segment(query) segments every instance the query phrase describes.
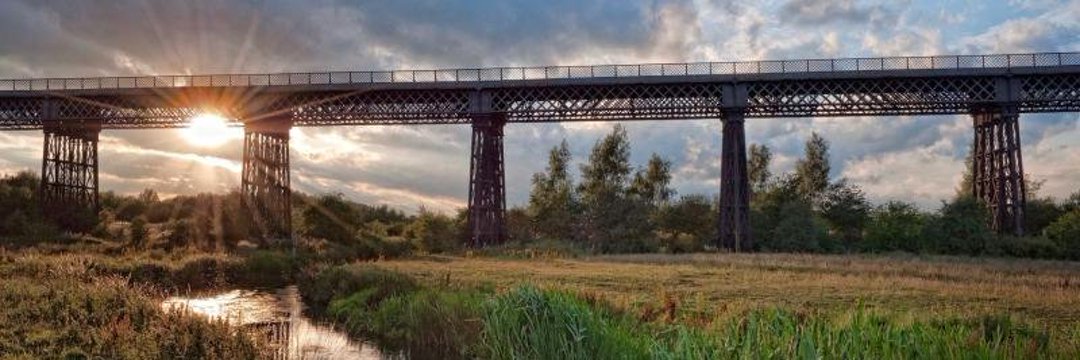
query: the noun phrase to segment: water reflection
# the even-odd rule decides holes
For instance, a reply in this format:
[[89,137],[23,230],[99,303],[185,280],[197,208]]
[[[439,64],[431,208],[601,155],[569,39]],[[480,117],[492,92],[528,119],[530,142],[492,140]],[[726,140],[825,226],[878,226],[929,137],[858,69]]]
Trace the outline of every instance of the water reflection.
[[208,297],[173,297],[163,301],[162,306],[167,311],[186,309],[195,313],[204,315],[212,319],[226,321],[231,325],[238,326],[264,339],[273,349],[276,359],[384,359],[383,354],[370,344],[353,340],[344,333],[329,326],[316,324],[302,314],[303,306],[297,288],[291,286],[272,292],[241,290],[235,290]]

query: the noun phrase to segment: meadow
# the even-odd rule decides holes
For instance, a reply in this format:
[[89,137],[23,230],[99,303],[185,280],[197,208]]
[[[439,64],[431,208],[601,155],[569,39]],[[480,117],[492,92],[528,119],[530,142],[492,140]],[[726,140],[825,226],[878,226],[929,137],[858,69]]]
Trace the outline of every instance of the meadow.
[[417,255],[395,259],[353,262],[328,262],[310,254],[257,251],[229,255],[138,253],[114,254],[67,248],[57,251],[31,250],[0,252],[0,354],[0,358],[263,358],[258,339],[245,338],[224,325],[189,315],[163,313],[156,303],[169,294],[209,292],[232,288],[268,288],[297,283],[311,316],[334,323],[392,353],[400,351],[416,359],[488,358],[493,359],[747,359],[890,358],[992,359],[1031,358],[1076,359],[1080,352],[1080,262],[903,255],[865,255],[734,254],[712,253],[578,256],[526,251]]
[[842,314],[857,306],[920,318],[954,315],[976,315],[1006,313],[1048,327],[1080,325],[1080,262],[906,255],[719,254],[673,255],[654,254],[593,256],[580,258],[516,259],[507,258],[434,256],[379,262],[377,266],[413,276],[433,285],[448,282],[466,286],[509,288],[526,282],[541,287],[593,294],[621,307],[639,309],[671,302],[678,303],[678,317],[738,315],[747,310],[775,307],[820,314]]

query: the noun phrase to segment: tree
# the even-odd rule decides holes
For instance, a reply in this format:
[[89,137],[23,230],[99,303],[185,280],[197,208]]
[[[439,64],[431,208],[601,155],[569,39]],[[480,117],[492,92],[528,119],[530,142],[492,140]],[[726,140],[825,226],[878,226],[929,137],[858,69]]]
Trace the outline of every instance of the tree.
[[814,212],[810,202],[800,194],[798,180],[792,175],[787,175],[777,181],[765,191],[759,194],[752,199],[750,216],[752,231],[756,240],[755,247],[769,251],[821,251],[820,242],[826,235],[825,225]]
[[795,172],[795,178],[798,184],[799,193],[806,198],[816,201],[829,185],[829,176],[830,168],[828,151],[829,147],[828,142],[814,131],[805,145],[805,157],[797,161]]
[[1073,210],[1062,216],[1047,227],[1046,230],[1047,237],[1057,245],[1064,253],[1064,255],[1072,259],[1080,259],[1080,209]]
[[533,227],[538,235],[546,238],[567,240],[573,238],[575,203],[573,184],[568,171],[571,156],[567,143],[564,139],[560,145],[551,149],[549,156],[546,172],[534,174],[529,202],[528,215],[532,219]]
[[934,242],[938,251],[953,254],[981,254],[986,248],[988,243],[994,235],[987,225],[989,213],[983,204],[972,197],[960,197],[952,202],[943,204],[938,216],[933,218],[926,228],[925,239]]
[[862,231],[868,219],[868,215],[871,207],[862,190],[851,184],[845,178],[828,186],[821,199],[821,215],[829,225],[831,233],[838,237],[849,250],[862,238]]
[[653,152],[646,166],[636,172],[630,187],[630,193],[639,197],[652,206],[659,206],[668,202],[674,194],[674,190],[670,188],[671,175],[670,171],[672,163]]
[[326,194],[319,197],[315,202],[304,208],[301,214],[303,222],[301,233],[308,237],[324,239],[335,242],[343,243],[353,240],[357,229],[357,217],[353,208],[344,198],[342,194]]
[[698,194],[680,196],[678,200],[669,205],[662,206],[657,212],[656,217],[657,229],[661,237],[661,241],[668,251],[675,252],[688,252],[701,250],[707,242],[711,242],[716,236],[716,213],[713,206],[714,202],[705,196]]
[[877,207],[871,212],[861,250],[874,252],[899,250],[911,252],[919,252],[923,250],[922,237],[926,223],[926,216],[911,204],[895,201],[891,201]]
[[435,253],[444,252],[457,248],[460,244],[459,239],[460,239],[454,219],[442,214],[432,212],[422,208],[414,221],[411,223],[406,231],[407,238],[412,239],[418,249],[428,252]]
[[[650,231],[647,210],[640,202],[627,196],[627,188],[631,167],[629,163],[630,148],[627,132],[621,125],[615,125],[612,132],[596,142],[591,152],[588,162],[582,165],[582,182],[579,187],[584,216],[583,228],[585,237],[595,251],[632,251],[647,247],[644,243]],[[615,244],[616,240],[626,244]]]
[[770,148],[764,145],[755,144],[751,144],[749,148],[748,173],[749,184],[752,192],[757,193],[765,191],[772,175],[769,170],[769,166],[772,158],[772,154]]
[[130,234],[130,239],[129,243],[132,248],[137,249],[145,249],[148,235],[145,217],[139,216],[132,220],[129,228]]

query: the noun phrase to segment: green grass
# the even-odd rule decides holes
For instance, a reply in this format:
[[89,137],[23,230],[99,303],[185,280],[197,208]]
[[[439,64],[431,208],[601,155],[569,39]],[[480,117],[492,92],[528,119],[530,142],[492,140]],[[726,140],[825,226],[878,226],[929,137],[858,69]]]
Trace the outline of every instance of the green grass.
[[355,333],[366,336],[388,350],[405,352],[416,358],[565,359],[794,359],[869,358],[892,359],[920,358],[951,359],[1075,358],[1080,355],[1080,331],[1051,338],[1048,331],[1003,315],[978,316],[952,315],[927,319],[913,318],[866,308],[859,304],[841,316],[824,312],[804,312],[775,307],[757,309],[711,321],[698,321],[672,314],[661,316],[644,316],[607,301],[594,293],[539,288],[523,282],[498,292],[442,285],[417,286],[414,279],[369,265],[352,265],[326,271],[335,278],[351,276],[369,281],[342,281],[359,285],[339,287],[341,292],[326,292],[331,299],[325,316],[343,323]]

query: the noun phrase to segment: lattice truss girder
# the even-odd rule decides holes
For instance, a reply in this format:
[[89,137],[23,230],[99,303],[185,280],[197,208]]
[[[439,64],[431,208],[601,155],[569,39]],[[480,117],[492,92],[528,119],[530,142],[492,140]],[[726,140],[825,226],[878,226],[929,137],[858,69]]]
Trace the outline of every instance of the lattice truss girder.
[[721,174],[719,236],[719,246],[734,252],[751,251],[753,244],[749,224],[749,203],[750,197],[748,181],[745,135],[744,126],[744,114],[739,111],[731,111],[726,113],[722,119],[723,124],[722,135]]
[[504,224],[505,207],[505,183],[503,151],[503,129],[506,118],[501,114],[477,114],[474,121],[471,147],[468,227],[470,231],[470,245],[476,247],[498,244],[506,240]]
[[[661,84],[636,84],[632,83],[540,86],[518,83],[470,89],[454,88],[427,88],[418,83],[414,89],[372,89],[353,91],[289,91],[267,87],[253,87],[245,90],[215,92],[207,89],[175,89],[155,95],[121,95],[72,98],[56,95],[0,97],[0,129],[41,129],[41,103],[48,96],[58,103],[58,117],[62,119],[101,120],[106,128],[161,128],[185,126],[190,117],[209,107],[234,119],[292,114],[300,126],[390,124],[467,124],[471,113],[477,110],[507,113],[509,122],[713,118],[719,117],[719,106],[736,98],[725,99],[724,87],[746,86],[747,117],[771,117],[928,114],[964,114],[976,107],[995,102],[1015,102],[1020,112],[1080,111],[1080,74],[1018,75],[1011,78],[987,76],[944,76],[913,78],[800,79],[771,81],[715,82],[690,81]],[[1015,97],[1000,99],[1002,79],[1020,89],[1008,89]]]
[[291,195],[289,151],[289,136],[287,128],[283,131],[277,130],[267,130],[247,128],[245,131],[242,176],[242,192],[245,202],[249,208],[263,238],[276,239],[290,238],[292,233],[291,218]]
[[1051,112],[1080,111],[1080,74],[1066,74],[1051,76],[1030,76],[1019,78],[1020,89],[1018,96],[1020,100],[1018,111],[1023,112]]
[[690,83],[682,84],[539,87],[505,88],[492,91],[492,111],[507,112],[511,122],[578,120],[694,118],[719,118],[719,109],[722,104],[724,85],[719,83]]
[[967,112],[974,104],[992,102],[996,100],[995,78],[936,77],[932,78],[857,79],[806,81],[753,82],[748,84],[748,115],[758,117],[851,115],[945,113]]
[[99,206],[98,189],[98,135],[100,131],[100,124],[96,122],[82,123],[61,123],[50,120],[45,128],[43,146],[44,150],[41,177],[41,188],[42,202],[47,214],[59,216],[77,211],[89,210],[95,213]]
[[973,176],[973,195],[984,202],[991,213],[990,224],[992,229],[1001,232],[1011,232],[1019,235],[1023,233],[1026,198],[1026,184],[1024,178],[1018,116],[1013,107],[979,109],[973,114],[974,130],[974,152],[972,156]]

